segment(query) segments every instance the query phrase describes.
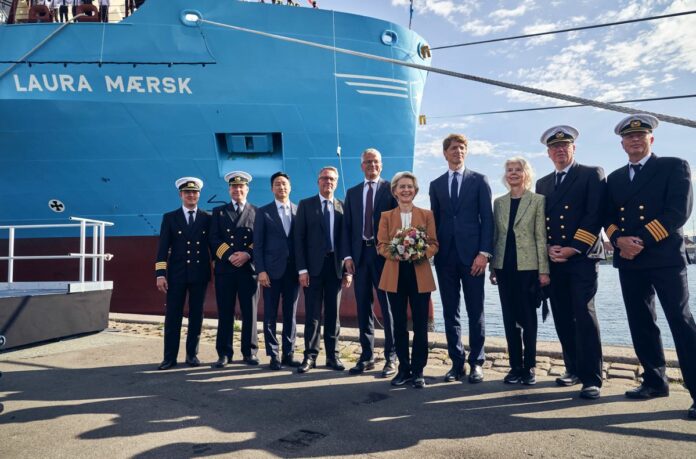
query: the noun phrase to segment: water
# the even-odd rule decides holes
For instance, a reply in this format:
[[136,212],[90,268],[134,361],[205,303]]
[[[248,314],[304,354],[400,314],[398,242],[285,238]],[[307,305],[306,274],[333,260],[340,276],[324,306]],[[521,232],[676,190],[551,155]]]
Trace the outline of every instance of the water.
[[[621,293],[618,271],[610,265],[599,265],[599,272],[598,291],[595,298],[595,304],[600,328],[602,343],[608,345],[632,346],[631,338]],[[497,287],[492,285],[486,278],[485,294],[486,336],[504,337],[504,329]],[[558,341],[557,335],[554,327],[552,313],[543,324],[539,307],[538,341]],[[674,342],[661,306],[656,297],[657,321],[662,334],[663,344],[666,348],[674,348]],[[434,309],[434,327],[436,332],[444,332],[441,300],[438,292],[434,292],[432,298]],[[694,295],[696,291],[696,265],[689,265],[688,269],[689,290],[692,295],[689,302],[692,313],[696,310],[696,301]],[[462,301],[462,310],[463,330],[467,329],[467,318],[463,300]]]

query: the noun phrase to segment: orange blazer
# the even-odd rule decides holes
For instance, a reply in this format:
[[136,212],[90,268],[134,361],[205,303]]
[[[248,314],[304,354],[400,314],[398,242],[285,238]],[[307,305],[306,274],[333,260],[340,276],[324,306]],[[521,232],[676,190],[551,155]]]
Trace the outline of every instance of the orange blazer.
[[[387,292],[397,292],[399,269],[399,261],[392,258],[389,249],[389,244],[396,233],[402,226],[400,208],[396,208],[382,213],[379,224],[378,235],[378,251],[386,260],[378,288]],[[435,223],[433,213],[429,210],[413,207],[411,227],[425,227],[428,245],[426,249],[427,260],[431,258],[437,253],[439,247],[436,235]],[[436,290],[435,284],[430,264],[426,259],[414,264],[417,284],[419,293],[431,292]]]

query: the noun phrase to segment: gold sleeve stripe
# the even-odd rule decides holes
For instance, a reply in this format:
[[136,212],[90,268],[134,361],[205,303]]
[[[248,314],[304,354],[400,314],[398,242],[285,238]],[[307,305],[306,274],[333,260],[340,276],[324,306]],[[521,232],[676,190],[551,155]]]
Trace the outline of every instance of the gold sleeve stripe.
[[661,224],[656,220],[654,220],[645,225],[646,228],[650,233],[656,241],[660,241],[668,237],[668,233]]
[[619,229],[616,225],[612,224],[606,229],[606,233],[609,239],[610,238],[611,238],[614,233]]
[[594,240],[592,238],[588,238],[588,237],[582,234],[578,233],[575,234],[574,239],[578,240],[589,245],[593,245],[594,244]]
[[167,262],[157,262],[155,266],[155,269],[158,270],[166,270],[167,268]]
[[217,257],[221,259],[225,252],[230,249],[230,246],[226,243],[222,243],[217,250],[218,251],[216,253]]
[[660,240],[658,235],[652,227],[651,222],[647,224],[646,223],[645,227],[651,235],[655,241],[659,241]]
[[655,218],[652,222],[661,232],[663,234],[663,238],[667,238],[669,235],[669,233],[663,225],[656,219]]
[[577,239],[587,243],[590,245],[594,244],[597,238],[598,237],[589,232],[580,228],[576,231],[575,239]]

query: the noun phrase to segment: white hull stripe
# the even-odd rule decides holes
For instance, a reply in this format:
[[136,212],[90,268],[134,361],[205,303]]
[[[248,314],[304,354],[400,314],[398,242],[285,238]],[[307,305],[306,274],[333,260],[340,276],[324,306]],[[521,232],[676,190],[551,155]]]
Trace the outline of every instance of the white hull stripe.
[[341,78],[364,79],[377,81],[394,83],[398,84],[407,85],[408,81],[389,78],[372,76],[352,74],[340,74],[338,73],[334,76]]
[[391,90],[407,92],[408,88],[404,87],[388,85],[368,83],[346,82],[347,85],[351,86],[368,87],[372,88],[391,89]]
[[387,92],[372,91],[362,90],[357,90],[357,93],[370,95],[385,96],[404,98],[408,98],[408,96],[404,94],[400,94]]

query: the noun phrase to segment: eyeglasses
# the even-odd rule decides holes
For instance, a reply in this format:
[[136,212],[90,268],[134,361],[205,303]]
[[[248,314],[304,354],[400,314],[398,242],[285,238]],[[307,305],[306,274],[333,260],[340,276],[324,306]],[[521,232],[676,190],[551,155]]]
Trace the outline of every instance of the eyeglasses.
[[329,176],[320,176],[319,179],[322,180],[334,182],[337,181],[337,177]]

